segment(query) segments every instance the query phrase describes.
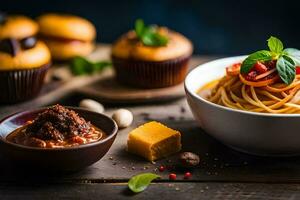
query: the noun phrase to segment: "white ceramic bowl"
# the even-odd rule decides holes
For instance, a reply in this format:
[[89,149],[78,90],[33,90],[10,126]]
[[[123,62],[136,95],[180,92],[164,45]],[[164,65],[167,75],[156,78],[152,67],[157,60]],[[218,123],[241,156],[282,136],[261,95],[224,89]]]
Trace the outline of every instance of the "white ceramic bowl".
[[202,86],[210,81],[215,80],[224,76],[226,67],[232,64],[243,60],[246,56],[239,56],[220,59],[207,63],[201,65],[192,70],[187,76],[185,80],[185,89],[187,97],[187,100],[195,118],[203,129],[209,134],[225,144],[235,149],[251,154],[269,156],[281,156],[300,155],[300,114],[264,114],[231,109],[212,103],[197,95],[196,91]]

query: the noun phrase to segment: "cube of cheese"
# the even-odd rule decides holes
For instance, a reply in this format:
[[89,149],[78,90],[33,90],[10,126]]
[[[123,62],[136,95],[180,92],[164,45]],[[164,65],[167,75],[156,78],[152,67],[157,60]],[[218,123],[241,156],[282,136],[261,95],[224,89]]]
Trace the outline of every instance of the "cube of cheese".
[[181,136],[180,132],[167,127],[162,124],[158,122],[152,121],[138,127],[130,132],[127,143],[129,152],[139,155],[145,158],[150,161],[152,161],[168,156],[181,150]]

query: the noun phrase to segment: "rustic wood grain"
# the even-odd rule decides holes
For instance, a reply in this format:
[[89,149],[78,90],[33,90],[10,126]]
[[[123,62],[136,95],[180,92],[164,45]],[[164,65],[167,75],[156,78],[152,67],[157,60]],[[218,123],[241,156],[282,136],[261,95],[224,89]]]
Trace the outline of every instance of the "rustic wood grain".
[[[194,120],[185,99],[174,100],[174,101],[139,104],[125,104],[120,105],[105,101],[106,114],[110,115],[117,108],[124,107],[131,110],[134,114],[134,123],[128,128],[120,130],[114,144],[106,156],[98,162],[82,171],[70,173],[51,173],[32,168],[26,169],[15,166],[0,157],[0,199],[101,199],[155,199],[159,198],[168,199],[285,199],[299,199],[300,179],[300,161],[299,157],[276,158],[258,157],[237,152],[220,143],[203,131]],[[177,168],[177,155],[159,161],[155,163],[151,163],[137,156],[132,155],[126,152],[126,142],[129,131],[141,124],[152,120],[156,120],[182,132],[183,151],[193,151],[200,155],[201,163],[198,167],[192,170]],[[45,86],[40,96],[34,100],[16,105],[0,105],[0,118],[16,111],[58,103],[71,106],[77,106],[80,100],[86,96],[74,91],[79,87],[91,86],[102,78],[96,75],[91,77],[78,77],[72,80],[51,82]],[[125,184],[131,176],[143,172],[155,172],[162,176],[161,180],[147,189],[144,193],[132,196],[128,193]],[[175,182],[168,181],[168,175],[171,171],[177,173],[178,177]],[[190,170],[193,177],[189,180],[183,180],[183,173]],[[171,166],[171,169],[158,173],[157,169],[160,165]],[[92,55],[92,59],[98,58],[99,55]]]
[[26,200],[45,199],[43,200],[54,199],[107,199],[111,200],[128,199],[140,200],[143,199],[157,199],[172,200],[176,199],[180,200],[184,199],[195,200],[193,199],[210,200],[214,199],[217,200],[242,200],[246,199],[265,200],[287,200],[285,199],[295,200],[300,198],[300,184],[256,184],[234,183],[187,183],[165,183],[151,184],[144,192],[137,194],[132,194],[124,183],[118,183],[116,184],[55,184],[9,185],[0,185],[0,200],[10,200],[15,199]]
[[[252,182],[268,183],[300,183],[300,160],[298,157],[284,158],[268,158],[252,156],[234,151],[215,140],[206,133],[195,123],[187,105],[185,99],[161,104],[149,105],[135,105],[127,106],[134,114],[135,118],[132,126],[119,132],[116,140],[109,152],[104,158],[90,167],[82,171],[70,174],[49,174],[37,173],[36,169],[28,170],[23,170],[17,167],[13,167],[2,161],[1,163],[5,163],[0,166],[0,182],[27,180],[38,180],[42,177],[48,181],[74,181],[91,180],[96,182],[117,180],[121,181],[125,181],[135,174],[145,172],[155,172],[156,168],[162,165],[176,165],[176,156],[159,161],[154,164],[150,163],[139,157],[130,154],[126,152],[126,142],[128,132],[135,127],[145,122],[152,120],[157,120],[173,128],[180,130],[183,134],[183,151],[190,151],[197,152],[201,158],[201,165],[192,171],[193,176],[192,181]],[[163,180],[168,180],[168,173],[175,171],[178,175],[178,181],[181,181],[185,170],[177,169],[159,173]],[[68,105],[76,105],[81,98],[76,97],[71,97],[60,103],[68,102]],[[109,116],[116,107],[108,107],[107,113]],[[183,108],[186,112],[181,112]]]

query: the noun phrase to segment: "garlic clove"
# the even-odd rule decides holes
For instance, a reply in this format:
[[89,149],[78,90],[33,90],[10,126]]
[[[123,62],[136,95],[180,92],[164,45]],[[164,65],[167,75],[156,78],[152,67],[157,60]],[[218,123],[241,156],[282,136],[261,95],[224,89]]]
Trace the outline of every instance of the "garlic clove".
[[126,109],[119,109],[113,113],[112,118],[113,119],[114,119],[117,124],[119,128],[125,128],[131,125],[133,121],[133,116],[132,112]]
[[103,113],[104,111],[104,106],[100,103],[94,100],[90,99],[82,99],[84,100],[80,101],[79,106],[88,110],[93,111],[99,113]]

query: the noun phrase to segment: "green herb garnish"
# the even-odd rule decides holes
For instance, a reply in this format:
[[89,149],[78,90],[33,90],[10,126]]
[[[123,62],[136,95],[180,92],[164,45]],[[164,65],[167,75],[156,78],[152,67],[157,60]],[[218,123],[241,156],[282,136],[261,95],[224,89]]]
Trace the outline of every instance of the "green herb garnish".
[[152,173],[143,173],[133,176],[128,182],[128,186],[131,191],[135,193],[138,193],[144,191],[150,184],[153,180],[158,178],[161,177],[157,175]]
[[253,53],[248,56],[243,62],[241,66],[241,73],[248,73],[252,68],[255,63],[259,61],[264,62],[273,60],[277,60],[276,64],[276,68],[280,77],[283,82],[287,84],[291,84],[293,81],[295,77],[296,73],[296,66],[300,65],[300,51],[297,49],[292,48],[288,48],[284,49],[283,43],[277,38],[272,36],[267,40],[268,44],[269,50],[261,50]]
[[92,74],[96,72],[100,72],[105,68],[109,67],[113,64],[109,61],[102,61],[94,62],[90,61],[83,57],[79,56],[72,58],[70,65],[71,72],[75,75],[79,75]]
[[168,41],[169,41],[168,37],[165,36],[160,34],[158,31],[158,30],[157,26],[147,26],[145,25],[143,20],[139,19],[135,21],[135,31],[137,36],[142,43],[147,46],[163,46],[167,45]]
[[248,73],[256,62],[259,61],[267,61],[272,60],[272,55],[270,51],[265,50],[261,50],[259,51],[258,51],[249,55],[243,62],[241,66],[241,72],[244,73]]

